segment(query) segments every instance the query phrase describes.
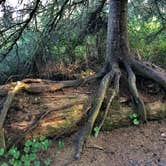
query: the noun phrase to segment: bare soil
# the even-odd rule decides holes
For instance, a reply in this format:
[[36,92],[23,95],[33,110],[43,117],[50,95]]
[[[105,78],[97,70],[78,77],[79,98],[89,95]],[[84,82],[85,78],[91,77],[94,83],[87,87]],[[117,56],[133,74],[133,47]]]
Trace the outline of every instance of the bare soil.
[[133,126],[126,128],[115,129],[110,132],[101,132],[97,138],[91,136],[91,137],[86,144],[82,155],[80,160],[76,161],[73,160],[73,154],[74,150],[72,142],[74,137],[61,138],[65,144],[64,148],[60,148],[58,145],[58,140],[53,142],[51,147],[46,154],[40,156],[41,160],[46,159],[51,159],[51,166],[166,166],[166,120],[157,121],[149,122],[147,124],[143,124],[139,126]]

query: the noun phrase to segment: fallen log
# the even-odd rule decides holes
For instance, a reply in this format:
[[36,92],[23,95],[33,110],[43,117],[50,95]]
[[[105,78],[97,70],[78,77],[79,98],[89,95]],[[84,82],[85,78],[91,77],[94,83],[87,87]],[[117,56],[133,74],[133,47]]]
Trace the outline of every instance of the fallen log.
[[[18,85],[23,85],[17,90],[18,83],[11,83],[6,85],[0,86],[0,107],[1,113],[0,118],[3,114],[3,112],[6,108],[7,116],[3,119],[4,123],[1,127],[4,132],[0,139],[1,147],[7,147],[30,138],[34,137],[38,137],[42,135],[49,137],[59,136],[65,133],[69,133],[79,128],[78,124],[83,120],[86,119],[86,116],[91,106],[91,95],[92,91],[85,87],[74,88],[70,86],[81,84],[81,80],[77,81],[65,81],[60,83],[46,80],[35,80],[27,79],[29,80],[24,80]],[[131,120],[128,116],[134,112],[131,106],[131,102],[122,101],[118,102],[119,101],[114,100],[113,105],[110,109],[109,114],[104,122],[103,129],[108,130],[118,127],[122,126],[131,125]],[[145,104],[148,119],[152,120],[164,118],[166,117],[166,104],[165,100],[156,97],[152,102],[147,101]],[[8,102],[8,98],[9,99],[13,90],[13,89],[17,89],[16,94],[12,96],[12,101]],[[4,103],[8,103],[7,105]]]

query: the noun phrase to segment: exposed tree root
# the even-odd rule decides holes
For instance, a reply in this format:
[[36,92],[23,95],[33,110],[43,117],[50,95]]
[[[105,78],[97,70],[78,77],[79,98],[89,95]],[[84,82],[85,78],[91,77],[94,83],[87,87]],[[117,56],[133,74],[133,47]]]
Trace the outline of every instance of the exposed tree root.
[[102,78],[106,73],[104,69],[102,69],[101,72],[99,72],[95,74],[88,77],[84,78],[83,84],[90,82],[90,81],[98,79],[98,78]]
[[119,92],[119,86],[120,76],[121,76],[120,72],[118,73],[116,73],[115,78],[114,85],[114,89],[113,87],[112,93],[109,100],[106,108],[104,112],[104,114],[100,123],[99,122],[98,131],[100,131],[104,123],[110,109],[111,104],[113,100]]
[[[8,95],[6,101],[2,103],[4,103],[3,108],[0,119],[0,147],[5,147],[3,123],[4,123],[7,113],[15,95],[18,91],[22,89],[25,91],[23,94],[25,93],[32,96],[35,96],[35,92],[39,98],[40,102],[46,102],[45,106],[43,103],[42,104],[49,110],[38,113],[33,120],[29,128],[26,128],[25,132],[19,140],[25,137],[27,138],[28,133],[31,133],[39,127],[42,122],[50,116],[51,117],[54,112],[62,110],[66,110],[70,107],[72,109],[75,105],[79,105],[80,109],[85,109],[85,115],[88,111],[88,116],[86,124],[82,127],[78,133],[77,141],[76,139],[75,144],[75,159],[79,159],[81,153],[83,148],[84,143],[91,133],[99,113],[108,88],[112,84],[110,97],[103,115],[101,120],[98,126],[98,131],[101,129],[110,109],[113,100],[119,92],[121,73],[119,66],[118,61],[114,60],[116,61],[112,65],[110,62],[110,66],[104,70],[92,76],[82,79],[67,81],[62,81],[60,82],[47,80],[35,79],[26,79],[21,82],[15,83],[11,83],[10,85],[2,86],[0,88],[0,95],[3,99],[6,94]],[[100,78],[98,79],[102,79],[100,85],[96,100],[95,100],[91,109],[89,105],[87,108],[82,108],[85,101],[85,98],[75,101],[74,99],[66,100],[64,104],[61,106],[56,107],[56,102],[53,98],[60,98],[65,96],[54,96],[53,92],[69,87],[76,87],[94,80]],[[123,62],[124,66],[121,67],[127,72],[128,78],[128,86],[133,98],[134,105],[136,106],[136,111],[139,116],[139,120],[146,121],[146,112],[145,108],[144,103],[140,97],[136,85],[136,77],[134,72],[138,73],[138,71],[141,75],[152,79],[152,75],[150,78],[150,72],[155,73],[160,73],[157,67],[157,71],[149,66],[142,69],[138,68],[142,67],[141,62],[134,61],[137,67],[133,67],[133,63]],[[56,138],[60,136],[68,130],[73,124],[73,119],[71,123],[66,129],[57,133]],[[165,79],[163,70],[160,78],[159,83],[164,87],[164,81]],[[46,106],[49,105],[47,97],[51,98],[54,103],[47,107]],[[82,113],[81,114],[77,120],[80,120]],[[157,77],[153,79],[157,81]],[[33,108],[38,110],[38,107]],[[35,133],[39,135],[42,133]],[[41,96],[45,94],[47,96]],[[49,96],[49,91],[51,95]],[[89,99],[87,94],[86,98],[87,97]],[[70,96],[67,97],[70,98]]]
[[140,97],[138,93],[138,91],[136,85],[136,78],[134,73],[132,69],[128,63],[126,63],[128,62],[124,63],[128,74],[128,79],[129,89],[133,97],[133,102],[136,108],[136,111],[140,119],[141,120],[145,122],[146,121],[147,121],[145,106],[143,101]]
[[[65,81],[59,82],[51,81],[50,80],[49,85],[47,81],[44,81],[39,84],[37,83],[31,83],[29,87],[29,88],[26,89],[28,92],[33,93],[51,92],[52,92],[63,89],[63,88],[72,87],[76,87],[80,85],[83,81],[83,79],[77,79],[79,80]],[[50,82],[53,85],[51,86],[50,87]]]
[[80,131],[78,135],[78,137],[75,143],[75,153],[74,157],[75,159],[79,159],[80,158],[80,154],[82,151],[83,146],[85,141],[89,135],[90,135],[94,124],[99,112],[103,101],[109,84],[110,79],[114,73],[109,72],[109,73],[105,75],[101,82],[100,87],[98,92],[98,96],[95,102],[94,101],[94,105],[90,111],[90,115],[89,115],[87,123],[83,127]]
[[[111,72],[107,73],[102,80],[100,86],[98,93],[98,96],[95,102],[93,107],[90,111],[90,114],[87,122],[79,132],[76,140],[75,143],[76,148],[75,149],[75,153],[74,157],[75,159],[79,159],[83,148],[84,143],[88,137],[91,133],[94,126],[94,124],[98,115],[107,90],[109,85],[110,80],[114,82],[114,86],[108,103],[101,121],[98,127],[98,131],[100,130],[107,116],[110,107],[112,102],[115,97],[119,92],[119,82],[121,75],[121,74],[118,63],[117,64],[116,62],[112,64],[107,68],[111,68]],[[164,71],[159,69],[159,68],[152,65],[151,66],[134,60],[130,63],[123,61],[125,69],[128,75],[128,85],[131,95],[132,93],[133,98],[133,102],[137,113],[139,118],[142,122],[146,122],[147,120],[146,111],[145,106],[143,101],[139,95],[136,84],[136,77],[132,69],[133,68],[141,74],[156,81],[157,82],[165,88],[166,86],[166,76]],[[88,81],[92,80],[95,78],[99,78],[103,76],[105,72],[102,72],[98,74],[90,77],[84,80],[85,82]],[[161,75],[158,73],[162,72],[162,74]],[[133,64],[137,64],[134,67]]]
[[[84,84],[96,79],[99,78],[103,77],[106,73],[104,73],[103,71],[96,74],[83,79],[84,78],[76,79],[78,80],[61,81],[55,81],[39,79],[26,79],[20,82],[25,85],[26,85],[26,88],[24,87],[21,88],[30,93],[35,93],[50,92],[54,92],[65,88],[72,87],[77,87],[81,85],[82,84]],[[8,89],[3,88],[3,85],[2,88],[0,90],[0,96],[4,96],[7,95],[8,91]]]
[[111,71],[106,74],[102,80],[100,86],[98,93],[98,96],[94,102],[94,104],[91,110],[90,111],[87,123],[83,127],[78,134],[77,139],[75,142],[75,147],[76,145],[74,158],[79,160],[83,147],[84,143],[86,140],[90,135],[94,126],[94,124],[98,115],[104,99],[107,90],[109,86],[109,84],[114,78],[114,88],[109,101],[103,117],[99,126],[99,130],[100,130],[103,124],[109,110],[112,101],[119,91],[119,82],[121,74],[119,67],[117,63],[114,63]]
[[130,62],[133,69],[138,73],[144,77],[145,77],[149,78],[153,80],[163,87],[166,91],[166,71],[163,69],[155,65],[148,62],[144,62],[133,59],[130,59]]

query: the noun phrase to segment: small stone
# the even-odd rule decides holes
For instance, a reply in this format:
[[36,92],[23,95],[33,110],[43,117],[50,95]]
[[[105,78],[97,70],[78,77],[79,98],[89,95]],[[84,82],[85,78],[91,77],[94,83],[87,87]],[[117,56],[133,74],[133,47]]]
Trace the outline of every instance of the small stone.
[[166,137],[166,133],[161,133],[161,137]]

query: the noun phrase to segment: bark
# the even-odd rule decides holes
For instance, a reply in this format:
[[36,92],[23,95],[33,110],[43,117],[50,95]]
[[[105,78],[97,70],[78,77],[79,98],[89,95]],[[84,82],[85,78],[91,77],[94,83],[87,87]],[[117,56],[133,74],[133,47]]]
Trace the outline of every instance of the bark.
[[123,59],[123,60],[128,58],[129,52],[128,40],[127,27],[127,0],[110,0],[110,7],[108,21],[107,40],[107,45],[106,60],[106,64],[107,70],[111,68],[110,67],[116,60],[116,62]]
[[166,71],[155,65],[148,62],[144,62],[135,60],[134,59],[130,59],[131,66],[135,69],[138,74],[143,76],[144,77],[148,78],[153,80],[159,84],[166,90]]
[[[165,75],[165,71],[161,76],[161,70],[160,72],[154,69],[153,70],[153,66],[149,66],[137,61],[132,60],[129,53],[128,39],[127,26],[127,13],[128,6],[127,8],[128,0],[110,0],[110,7],[108,19],[107,45],[106,58],[104,69],[105,75],[101,82],[101,84],[98,92],[99,94],[94,103],[94,107],[90,111],[90,115],[87,122],[82,128],[76,141],[75,146],[76,144],[75,153],[75,159],[79,159],[81,153],[85,142],[88,136],[90,135],[96,121],[98,115],[101,110],[101,105],[103,102],[103,96],[99,93],[104,91],[104,96],[106,93],[107,81],[103,81],[108,74],[113,72],[114,76],[111,81],[118,86],[117,88],[113,87],[113,91],[107,105],[106,110],[99,125],[99,130],[104,122],[107,116],[108,112],[108,107],[110,107],[112,101],[112,97],[115,97],[115,94],[113,92],[118,91],[115,89],[119,89],[119,81],[121,76],[122,69],[125,76],[127,72],[128,84],[128,88],[132,97],[133,101],[133,105],[135,106],[135,111],[138,115],[138,119],[142,122],[147,122],[147,112],[145,104],[142,99],[141,95],[139,95],[136,83],[136,76],[134,70],[140,72],[141,74],[154,80],[165,88],[166,84]],[[122,117],[118,115],[117,117]],[[99,99],[101,99],[100,101],[99,103]],[[164,108],[165,110],[165,105]]]

